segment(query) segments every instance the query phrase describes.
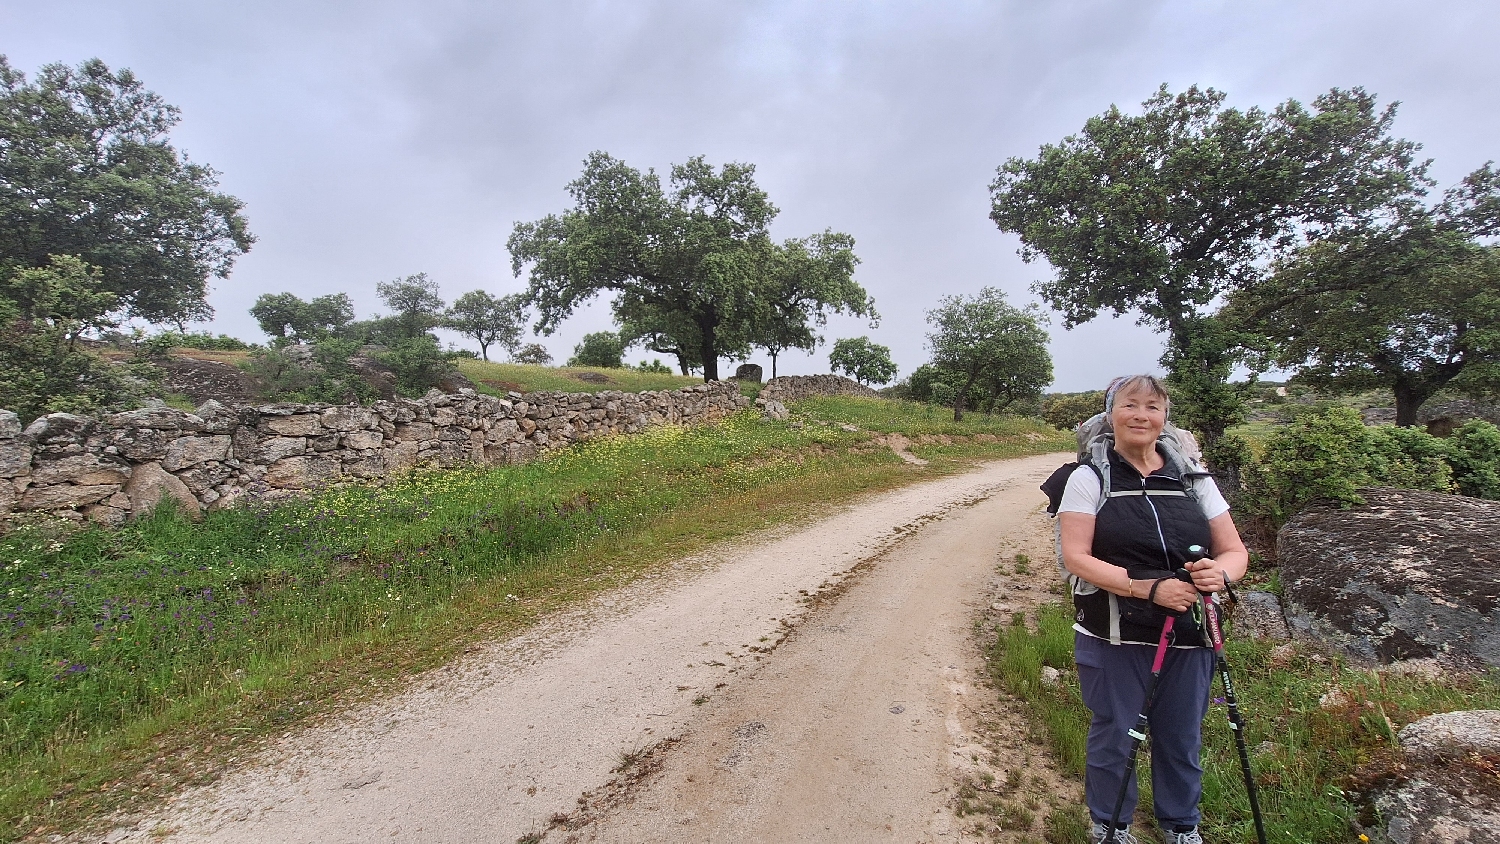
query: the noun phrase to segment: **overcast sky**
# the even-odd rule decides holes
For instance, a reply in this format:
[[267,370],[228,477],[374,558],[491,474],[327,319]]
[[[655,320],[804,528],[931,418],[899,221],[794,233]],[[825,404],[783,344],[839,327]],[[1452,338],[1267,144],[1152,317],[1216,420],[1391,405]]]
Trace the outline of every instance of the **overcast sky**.
[[[1017,242],[988,221],[988,186],[999,163],[1063,138],[1112,104],[1134,109],[1161,84],[1217,86],[1238,108],[1311,98],[1331,87],[1361,86],[1401,105],[1395,134],[1421,142],[1443,187],[1500,153],[1500,17],[1493,2],[1194,2],[968,1],[641,2],[284,2],[0,0],[0,51],[28,75],[47,62],[101,58],[112,67],[128,67],[185,115],[172,137],[179,148],[222,172],[222,189],[242,199],[258,243],[212,291],[216,331],[263,341],[246,310],[261,292],[350,293],[362,317],[377,311],[376,282],[426,271],[450,300],[464,291],[519,292],[504,244],[514,224],[566,208],[565,188],[591,149],[661,171],[696,154],[756,164],[758,181],[782,212],[772,231],[780,239],[833,228],[854,235],[862,262],[856,277],[876,299],[880,326],[835,317],[827,338],[865,335],[891,347],[903,376],[926,360],[924,313],[945,296],[998,285],[1018,304],[1034,301],[1029,285],[1050,270],[1015,257]],[[1104,319],[1072,331],[1052,328],[1057,390],[1097,389],[1115,373],[1157,370],[1160,340],[1129,321]],[[603,305],[579,313],[543,342],[560,361],[584,333],[609,326]],[[782,374],[827,371],[827,345],[813,355],[786,354]]]

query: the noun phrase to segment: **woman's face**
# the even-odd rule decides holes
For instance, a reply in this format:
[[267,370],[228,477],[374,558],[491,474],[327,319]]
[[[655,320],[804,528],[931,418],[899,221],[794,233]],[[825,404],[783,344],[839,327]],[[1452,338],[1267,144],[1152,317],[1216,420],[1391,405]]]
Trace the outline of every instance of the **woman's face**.
[[1116,395],[1110,415],[1117,445],[1139,448],[1154,444],[1164,428],[1167,414],[1167,400],[1144,389]]

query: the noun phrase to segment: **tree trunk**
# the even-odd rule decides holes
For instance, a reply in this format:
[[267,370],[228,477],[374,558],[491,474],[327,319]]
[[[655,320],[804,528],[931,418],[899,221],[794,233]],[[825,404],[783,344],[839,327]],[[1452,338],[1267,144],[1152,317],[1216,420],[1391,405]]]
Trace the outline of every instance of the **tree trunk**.
[[682,352],[675,352],[677,357],[680,370],[683,376],[688,376],[691,374],[686,355]]
[[487,349],[488,344],[480,341],[482,359],[486,362],[488,362]]
[[1396,425],[1403,427],[1414,427],[1417,423],[1417,414],[1420,408],[1431,395],[1432,390],[1423,388],[1423,386],[1399,380],[1393,387],[1396,401]]
[[770,355],[772,362],[772,378],[777,377],[777,353],[771,350]]
[[701,321],[699,324],[701,340],[700,347],[700,355],[703,367],[705,383],[719,379],[718,368],[718,360],[715,345],[715,325],[704,325]]
[[968,378],[963,387],[955,397],[954,404],[954,422],[963,421],[963,413],[965,401],[975,381],[975,377],[972,373]]

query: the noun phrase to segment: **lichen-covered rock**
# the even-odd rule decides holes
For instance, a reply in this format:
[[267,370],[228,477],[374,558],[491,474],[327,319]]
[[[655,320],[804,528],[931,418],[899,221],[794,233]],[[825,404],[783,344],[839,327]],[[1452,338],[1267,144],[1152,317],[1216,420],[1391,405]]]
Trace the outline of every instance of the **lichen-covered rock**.
[[1405,726],[1399,734],[1403,760],[1374,794],[1373,803],[1386,824],[1384,830],[1376,830],[1376,839],[1396,844],[1500,844],[1500,784],[1493,773],[1500,760],[1500,710],[1478,710],[1434,714]]
[[122,490],[129,497],[131,514],[138,517],[150,512],[164,499],[169,498],[176,502],[182,512],[194,515],[200,511],[200,502],[182,481],[163,469],[159,463],[150,462],[135,466],[131,477]]
[[1466,710],[1431,715],[1409,724],[1401,729],[1398,736],[1402,749],[1408,758],[1418,761],[1432,761],[1437,759],[1476,753],[1483,756],[1500,755],[1500,710]]
[[142,428],[175,431],[195,431],[203,427],[204,420],[196,415],[163,405],[158,405],[109,415],[105,420],[112,426],[122,428]]
[[272,487],[282,489],[308,489],[324,485],[338,479],[341,472],[340,463],[337,457],[317,455],[285,458],[267,467],[262,481]]
[[217,401],[210,399],[202,404],[196,409],[195,414],[201,421],[201,430],[206,433],[217,434],[230,433],[242,423],[239,414]]
[[1276,595],[1270,592],[1242,591],[1234,608],[1233,622],[1235,632],[1253,640],[1264,639],[1275,641],[1285,641],[1291,637],[1280,602]]
[[6,410],[0,410],[0,440],[14,439],[20,436],[22,429],[18,415],[12,411]]
[[780,402],[775,400],[757,399],[756,403],[761,409],[763,418],[776,421],[784,421],[790,418],[790,414],[785,405]]
[[191,436],[178,438],[169,444],[164,457],[161,462],[162,468],[170,472],[175,472],[210,461],[222,461],[229,458],[232,440],[229,435],[216,435],[212,436]]
[[831,374],[806,376],[782,376],[772,379],[764,385],[759,396],[769,401],[773,400],[784,403],[810,397],[846,395],[872,397],[880,395],[873,390],[851,379]]
[[378,431],[353,431],[344,435],[342,443],[345,448],[355,450],[365,450],[379,448],[383,442],[384,436]]
[[1345,510],[1328,505],[1313,505],[1289,521],[1277,538],[1287,619],[1295,635],[1328,642],[1357,657],[1384,662],[1424,657],[1471,658],[1500,667],[1500,628],[1496,616],[1500,598],[1500,502],[1413,490],[1375,488],[1359,491],[1367,503]]
[[327,429],[337,431],[354,431],[375,427],[379,417],[374,411],[368,408],[353,406],[329,408],[322,413],[320,419],[321,425]]
[[308,413],[283,416],[273,416],[264,420],[265,427],[276,434],[283,436],[314,436],[324,433],[319,416]]
[[29,510],[42,510],[71,509],[102,501],[121,489],[121,485],[115,484],[80,486],[69,484],[29,487],[21,498],[20,509]]
[[82,443],[95,425],[94,421],[86,417],[60,412],[45,415],[36,419],[23,431],[22,436],[38,445],[50,445],[72,443]]
[[24,441],[12,440],[0,440],[0,478],[12,478],[20,475],[29,474],[32,460],[32,447]]
[[97,470],[102,465],[98,455],[86,453],[67,455],[52,459],[45,457],[36,461],[30,474],[32,483],[38,485],[46,485],[70,482],[79,477]]

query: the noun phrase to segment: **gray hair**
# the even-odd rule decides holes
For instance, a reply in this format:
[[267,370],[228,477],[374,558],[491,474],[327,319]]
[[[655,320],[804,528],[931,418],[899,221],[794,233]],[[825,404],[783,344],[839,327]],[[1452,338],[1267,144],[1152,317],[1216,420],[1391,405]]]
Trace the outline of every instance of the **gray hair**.
[[1136,392],[1138,391],[1147,393],[1163,400],[1169,410],[1171,404],[1170,395],[1164,383],[1155,376],[1148,374],[1139,374],[1114,379],[1106,389],[1106,395],[1105,414],[1112,411],[1115,397],[1120,394]]

